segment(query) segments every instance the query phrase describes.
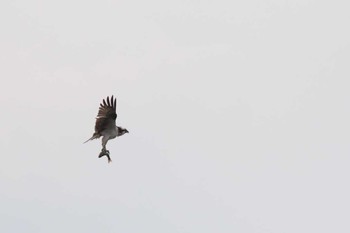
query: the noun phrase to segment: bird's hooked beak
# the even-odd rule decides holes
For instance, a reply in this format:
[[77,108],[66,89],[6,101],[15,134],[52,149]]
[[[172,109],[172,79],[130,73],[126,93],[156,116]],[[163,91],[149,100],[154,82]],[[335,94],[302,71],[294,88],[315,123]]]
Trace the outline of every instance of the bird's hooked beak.
[[130,133],[129,132],[126,128],[125,131],[126,133]]

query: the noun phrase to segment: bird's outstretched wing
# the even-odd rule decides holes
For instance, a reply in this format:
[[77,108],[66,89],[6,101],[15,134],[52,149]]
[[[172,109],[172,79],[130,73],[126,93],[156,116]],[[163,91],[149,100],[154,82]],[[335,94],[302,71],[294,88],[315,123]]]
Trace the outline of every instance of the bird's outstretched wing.
[[117,117],[116,110],[116,98],[113,97],[113,94],[110,99],[108,96],[105,100],[104,98],[102,102],[100,105],[98,113],[96,119],[95,128],[95,132],[98,133],[106,129],[115,127],[115,122]]

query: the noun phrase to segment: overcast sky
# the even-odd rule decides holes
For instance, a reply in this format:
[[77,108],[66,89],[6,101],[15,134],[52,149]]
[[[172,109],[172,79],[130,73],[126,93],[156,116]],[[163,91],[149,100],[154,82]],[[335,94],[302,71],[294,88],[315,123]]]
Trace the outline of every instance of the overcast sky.
[[[93,1],[72,0],[48,1],[2,0],[0,4],[0,105],[2,110],[0,125],[0,232],[53,233],[71,232],[78,233],[138,233],[142,232],[163,233],[271,233],[350,232],[349,170],[350,156],[349,64],[350,60],[349,3],[345,1],[301,0],[178,1],[107,0]],[[101,148],[100,141],[83,142],[92,135],[99,102],[108,95],[115,95],[118,99],[118,124],[128,129],[130,133],[107,143],[113,162],[109,165],[106,158],[97,158]]]

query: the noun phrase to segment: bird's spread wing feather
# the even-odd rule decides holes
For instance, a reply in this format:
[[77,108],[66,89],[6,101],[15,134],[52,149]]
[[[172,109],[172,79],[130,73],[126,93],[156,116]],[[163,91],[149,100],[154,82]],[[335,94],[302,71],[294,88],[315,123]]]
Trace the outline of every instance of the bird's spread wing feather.
[[115,122],[117,117],[116,110],[116,100],[117,99],[112,96],[111,98],[107,97],[108,98],[104,99],[100,105],[98,113],[96,118],[95,131],[95,132],[99,133],[104,130],[110,127],[115,127]]

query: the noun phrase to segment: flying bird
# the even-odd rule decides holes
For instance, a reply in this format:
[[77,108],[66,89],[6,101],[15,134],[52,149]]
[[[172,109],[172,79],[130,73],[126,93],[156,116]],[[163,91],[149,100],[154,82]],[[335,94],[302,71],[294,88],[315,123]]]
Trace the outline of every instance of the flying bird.
[[91,140],[100,138],[102,135],[102,148],[100,153],[98,157],[100,158],[106,155],[108,159],[108,164],[112,161],[109,156],[110,154],[106,147],[107,141],[123,135],[130,132],[126,129],[116,125],[116,120],[117,116],[116,109],[116,99],[112,94],[111,98],[107,97],[106,99],[103,99],[100,105],[98,113],[96,118],[95,129],[93,136],[83,143],[85,143]]

